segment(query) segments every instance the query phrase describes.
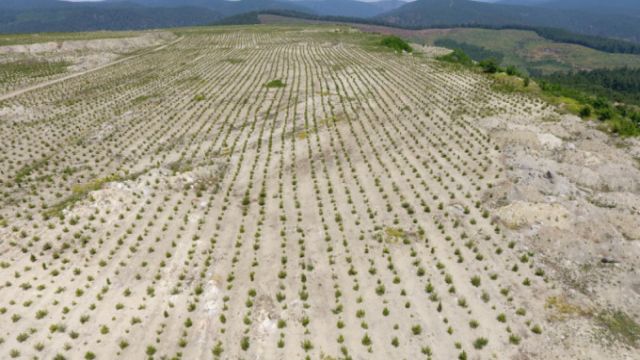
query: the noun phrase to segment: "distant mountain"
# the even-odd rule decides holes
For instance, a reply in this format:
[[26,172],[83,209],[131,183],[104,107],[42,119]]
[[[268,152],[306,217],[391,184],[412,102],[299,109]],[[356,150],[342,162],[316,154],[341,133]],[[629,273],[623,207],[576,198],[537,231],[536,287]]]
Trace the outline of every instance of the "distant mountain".
[[210,24],[226,17],[269,10],[280,10],[311,14],[315,16],[330,16],[348,18],[365,18],[372,22],[407,27],[462,26],[485,26],[496,27],[514,25],[559,28],[582,34],[617,38],[640,42],[640,0],[607,0],[606,5],[600,0],[500,0],[496,3],[465,0],[419,0],[405,4],[399,0],[386,0],[379,2],[365,2],[353,0],[106,0],[99,2],[68,2],[53,0],[0,0],[0,32],[84,31],[103,29],[137,29]]
[[374,3],[376,7],[377,7],[385,11],[390,11],[394,9],[398,8],[406,4],[406,1],[396,0],[382,0]]
[[394,9],[400,7],[406,3],[396,0],[391,0],[375,2],[367,2],[352,0],[298,0],[293,3],[295,3],[311,10],[318,15],[357,17],[369,18]]
[[516,25],[560,28],[583,34],[620,38],[640,42],[640,22],[635,16],[594,13],[586,11],[551,7],[539,5],[534,6],[507,5],[496,3],[488,3],[465,0],[417,0],[394,10],[382,14],[375,18],[382,21],[401,26],[418,27],[425,27],[459,25],[472,26],[470,25],[497,26]]
[[558,9],[571,10],[583,12],[588,12],[594,14],[617,14],[629,16],[640,16],[640,1],[636,0],[549,0],[500,0],[496,3],[504,5],[518,5],[540,7],[552,9]]
[[187,6],[173,8],[149,7],[128,3],[78,3],[38,0],[42,6],[31,8],[27,8],[16,6],[10,8],[11,4],[7,4],[3,1],[0,5],[0,33],[51,32],[143,29],[198,25],[210,23],[222,18],[221,14],[212,10]]
[[507,5],[514,5],[531,6],[535,6],[551,1],[549,0],[497,0],[499,1],[495,1],[495,3]]
[[563,9],[578,10],[600,14],[615,14],[628,15],[640,17],[640,0],[556,0],[548,0],[538,5],[547,8]]
[[369,3],[351,0],[303,0],[293,2],[310,9],[314,13],[322,15],[345,16],[370,17],[377,15],[384,12]]
[[[229,16],[250,12],[266,10],[288,10],[325,15],[341,16],[364,17],[371,17],[399,7],[406,3],[399,0],[387,0],[376,2],[368,2],[353,0],[239,0],[235,1],[221,0],[127,0],[138,4],[153,7],[167,7],[190,6],[208,8]],[[111,3],[116,3],[124,0],[105,0]]]
[[66,5],[66,3],[61,1],[53,0],[0,0],[0,9],[22,10],[29,9],[45,8],[62,7]]
[[238,0],[234,1],[220,0],[105,0],[106,2],[114,4],[125,1],[149,7],[171,7],[173,8],[183,6],[197,7],[209,9],[228,16],[244,13],[272,9],[290,10],[311,12],[311,9],[304,7],[301,3],[284,0]]

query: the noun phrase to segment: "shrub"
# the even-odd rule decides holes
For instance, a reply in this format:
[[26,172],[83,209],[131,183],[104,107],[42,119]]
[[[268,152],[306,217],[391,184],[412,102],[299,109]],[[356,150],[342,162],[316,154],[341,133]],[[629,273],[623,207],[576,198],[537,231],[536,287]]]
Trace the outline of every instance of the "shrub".
[[153,356],[156,352],[157,351],[155,347],[151,345],[148,345],[145,352],[147,356]]
[[598,119],[602,121],[609,120],[613,118],[613,111],[609,108],[605,108],[603,109],[598,111]]
[[364,346],[368,346],[372,343],[370,338],[366,332],[362,339],[362,341],[361,341]]
[[460,64],[462,65],[469,66],[473,65],[473,61],[464,51],[455,48],[452,52],[446,55],[436,58],[441,61]]
[[411,328],[413,335],[419,335],[422,331],[422,329],[420,325],[416,325]]
[[249,337],[246,337],[246,336],[242,338],[240,343],[242,350],[247,351],[250,345],[250,342]]
[[396,51],[400,52],[404,51],[409,53],[413,51],[413,49],[407,42],[400,38],[396,36],[385,36],[380,43],[382,46],[387,47]]
[[499,71],[499,67],[497,63],[494,59],[488,59],[481,61],[479,64],[483,71],[483,72],[491,74],[495,74]]
[[486,338],[480,337],[481,338],[477,338],[473,343],[474,348],[479,350],[486,346],[488,344],[488,340]]
[[634,347],[640,344],[640,324],[636,323],[630,316],[621,311],[617,311],[613,312],[610,312],[599,314],[597,318],[598,322],[612,337],[622,341],[623,342]]
[[301,345],[305,352],[307,352],[313,349],[313,345],[310,340],[306,339],[302,342],[302,344]]
[[218,342],[214,348],[212,350],[212,354],[217,357],[221,355],[223,352],[222,342]]
[[532,332],[536,334],[541,334],[542,332],[542,330],[540,326],[536,324],[537,325],[534,325],[531,329]]
[[585,105],[580,109],[579,114],[581,118],[587,118],[591,116],[592,112],[591,107],[587,105]]
[[508,75],[513,76],[520,75],[518,70],[515,66],[511,65],[509,65],[505,70]]
[[281,81],[283,80],[277,79],[276,80],[272,80],[265,84],[266,87],[269,88],[282,88],[286,86],[284,82]]
[[391,343],[394,347],[398,347],[399,345],[399,339],[396,337],[394,337],[391,342]]
[[46,310],[38,310],[36,313],[36,319],[41,319],[48,315],[48,311]]

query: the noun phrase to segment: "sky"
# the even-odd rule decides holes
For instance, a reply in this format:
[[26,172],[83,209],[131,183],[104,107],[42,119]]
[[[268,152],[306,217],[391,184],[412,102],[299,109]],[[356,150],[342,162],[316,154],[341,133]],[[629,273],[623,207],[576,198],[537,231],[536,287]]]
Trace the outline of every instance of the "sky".
[[[93,2],[104,1],[102,0],[66,0],[64,1],[77,2]],[[381,1],[379,0],[359,0],[358,1],[368,2],[372,2]],[[413,0],[401,0],[408,2]],[[479,0],[482,1],[493,1],[491,0]]]
[[[63,1],[78,2],[91,2],[104,1],[102,0],[65,0]],[[488,2],[495,2],[499,0],[475,0],[473,1]],[[380,0],[358,0],[357,1],[369,2],[373,2],[382,1]],[[415,0],[401,0],[407,2],[413,1]]]

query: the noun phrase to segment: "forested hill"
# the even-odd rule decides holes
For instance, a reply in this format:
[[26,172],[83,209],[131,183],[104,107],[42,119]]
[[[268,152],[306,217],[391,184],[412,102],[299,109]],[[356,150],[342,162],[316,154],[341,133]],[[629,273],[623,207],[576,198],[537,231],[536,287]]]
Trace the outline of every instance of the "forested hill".
[[[597,36],[580,34],[557,28],[540,27],[521,25],[506,25],[502,26],[482,25],[474,25],[470,24],[463,27],[476,27],[492,29],[512,29],[533,31],[543,38],[558,42],[575,44],[610,53],[640,54],[640,44],[628,41]],[[268,14],[296,18],[329,22],[366,24],[388,26],[407,29],[416,29],[450,27],[456,27],[456,24],[425,26],[415,26],[400,24],[391,24],[380,18],[362,19],[362,18],[342,16],[324,16],[295,11],[285,10],[265,10],[261,11],[245,13],[232,16],[214,22],[219,25],[244,24],[256,24],[260,23],[258,16],[260,14]]]
[[598,69],[590,71],[583,71],[564,74],[559,73],[544,77],[548,81],[568,87],[575,88],[594,94],[612,99],[619,102],[640,105],[640,69],[632,69],[625,68],[621,69]]
[[[407,3],[397,0],[386,0],[378,2],[365,2],[353,0],[162,0],[106,0],[98,2],[68,2],[53,0],[0,0],[0,32],[86,31],[95,30],[138,29],[209,24],[223,18],[250,12],[277,10],[292,11],[320,16],[335,16],[356,18],[360,21],[411,28],[470,26],[493,27],[514,26],[542,28],[556,28],[583,35],[622,39],[640,43],[640,1],[620,0],[607,1],[606,9],[597,6],[602,2],[591,0],[580,1],[576,0],[506,0],[509,4],[480,2],[467,0],[419,0]],[[590,46],[599,41],[585,36],[575,43]],[[613,47],[605,45],[617,52],[632,52],[626,45],[618,44]],[[553,36],[561,41],[567,41],[567,35],[554,31],[549,37]]]
[[604,14],[619,14],[630,15],[640,17],[640,1],[636,0],[557,0],[543,1],[539,6],[548,8],[567,9],[582,9],[590,12]]
[[213,10],[191,7],[167,8],[152,8],[131,4],[63,4],[53,1],[39,1],[45,5],[41,8],[27,9],[21,9],[17,6],[12,9],[0,9],[0,33],[88,31],[161,28],[196,25],[209,23],[224,17]]
[[580,10],[531,6],[506,5],[497,3],[485,3],[467,0],[418,0],[376,17],[385,22],[401,26],[420,27],[427,27],[441,25],[488,25],[492,26],[519,25],[560,28],[583,34],[625,39],[640,42],[640,22],[636,17],[627,15],[595,13]]

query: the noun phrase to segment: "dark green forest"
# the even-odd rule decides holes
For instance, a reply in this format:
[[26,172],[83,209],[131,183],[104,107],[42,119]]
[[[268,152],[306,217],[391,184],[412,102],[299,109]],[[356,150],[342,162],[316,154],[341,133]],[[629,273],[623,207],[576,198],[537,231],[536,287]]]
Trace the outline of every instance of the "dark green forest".
[[[264,10],[257,12],[245,13],[218,20],[215,24],[222,25],[259,24],[258,14],[268,14],[309,20],[342,23],[349,23],[384,26],[402,29],[413,30],[447,28],[478,28],[498,30],[524,30],[531,31],[548,40],[580,45],[608,53],[621,53],[640,54],[640,45],[629,41],[597,36],[581,34],[558,28],[515,25],[466,24],[462,23],[436,24],[428,26],[420,26],[398,23],[392,23],[380,18],[362,18],[338,16],[327,16],[317,15],[291,10]],[[473,54],[483,49],[464,48],[465,52],[474,58]],[[460,48],[466,44],[458,43],[456,48]],[[503,56],[497,53],[492,56],[496,58]]]
[[[573,108],[573,112],[584,118],[594,118],[607,124],[609,130],[622,136],[640,136],[640,69],[623,69],[604,69],[567,73],[558,73],[542,77],[535,77],[540,89],[540,95],[554,102],[561,102],[568,98],[578,104],[578,109]],[[454,63],[491,75],[498,73],[505,73],[512,76],[523,77],[521,90],[513,85],[497,87],[503,91],[513,91],[538,92],[530,87],[531,79],[523,76],[521,72],[513,66],[503,67],[493,59],[487,59],[480,61],[474,61],[463,50],[456,48],[453,52],[437,59],[445,62]]]
[[640,45],[627,41],[595,36],[574,33],[558,28],[522,27],[522,29],[534,31],[540,36],[546,39],[554,41],[575,44],[610,53],[617,53],[640,54]]
[[451,49],[456,49],[461,50],[471,58],[476,61],[480,61],[488,59],[492,59],[499,63],[502,62],[503,57],[504,57],[502,53],[490,50],[483,47],[477,46],[471,44],[459,42],[451,39],[438,39],[433,43],[437,46],[443,47]]
[[103,5],[87,5],[79,6],[71,5],[50,9],[10,10],[0,9],[0,33],[62,32],[133,29],[131,30],[189,26],[210,23],[221,18],[221,15],[211,10],[192,7],[168,8],[148,8],[124,3],[111,6]]
[[622,69],[599,69],[588,71],[573,72],[564,74],[558,73],[540,78],[546,82],[557,84],[566,87],[577,89],[611,99],[612,101],[628,103],[640,106],[640,69],[620,68]]
[[395,36],[385,36],[380,43],[382,46],[387,47],[395,51],[400,52],[404,51],[407,52],[412,52],[413,48],[404,40],[399,37]]

